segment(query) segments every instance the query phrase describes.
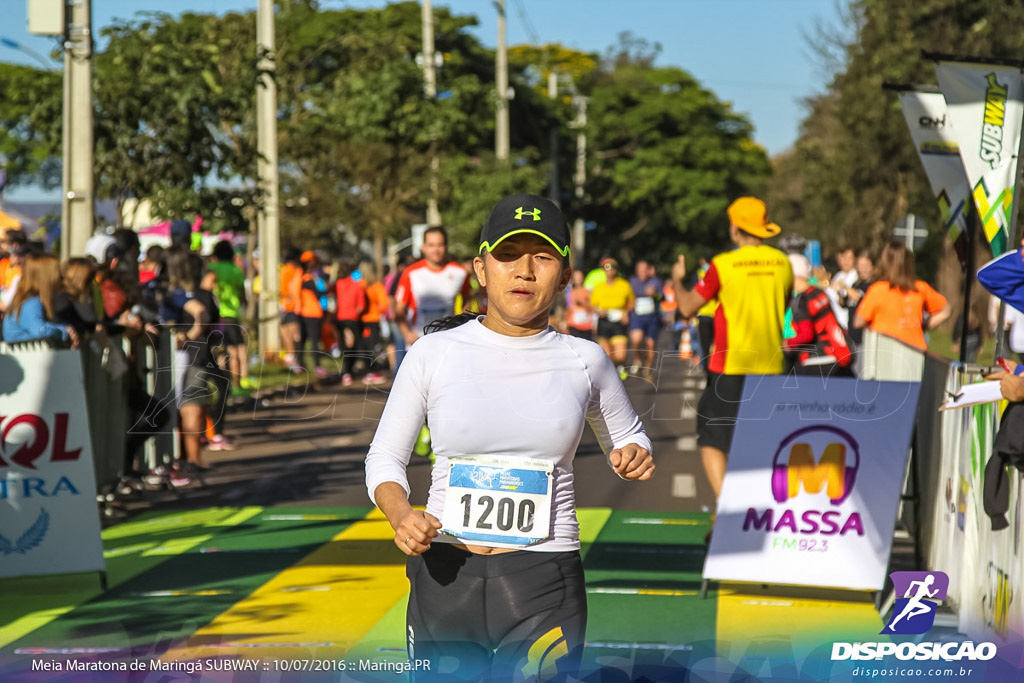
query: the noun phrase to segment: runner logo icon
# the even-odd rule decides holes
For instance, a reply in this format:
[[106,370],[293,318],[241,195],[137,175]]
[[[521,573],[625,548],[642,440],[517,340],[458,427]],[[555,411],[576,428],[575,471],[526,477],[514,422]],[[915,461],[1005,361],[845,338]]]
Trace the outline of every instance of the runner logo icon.
[[946,598],[949,581],[947,574],[940,571],[901,571],[890,574],[897,597],[892,613],[892,617],[880,633],[885,634],[925,634],[933,625],[938,603]]

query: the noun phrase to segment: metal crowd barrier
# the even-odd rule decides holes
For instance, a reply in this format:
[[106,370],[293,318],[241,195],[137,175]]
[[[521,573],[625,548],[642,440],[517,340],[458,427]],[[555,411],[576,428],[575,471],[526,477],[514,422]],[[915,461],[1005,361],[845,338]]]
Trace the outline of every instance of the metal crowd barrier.
[[[173,342],[169,330],[161,329],[155,345],[151,345],[142,337],[129,338],[118,335],[109,335],[105,344],[95,337],[83,339],[79,348],[91,447],[93,455],[96,489],[107,514],[111,514],[113,501],[120,495],[144,488],[143,477],[162,464],[175,460],[180,453],[176,433],[178,414],[175,401],[175,377]],[[13,343],[0,342],[0,353],[20,368],[24,382],[44,382],[46,378],[34,374],[44,370],[23,362],[18,357],[27,351],[64,348],[45,340]],[[131,454],[127,452],[131,441],[138,445]],[[164,419],[153,419],[161,413]]]
[[110,336],[106,345],[101,345],[95,337],[90,340],[83,340],[80,350],[89,424],[96,474],[97,491],[101,492],[122,474],[125,458],[125,438],[129,425],[127,397],[129,365],[124,349],[124,339],[119,336]]

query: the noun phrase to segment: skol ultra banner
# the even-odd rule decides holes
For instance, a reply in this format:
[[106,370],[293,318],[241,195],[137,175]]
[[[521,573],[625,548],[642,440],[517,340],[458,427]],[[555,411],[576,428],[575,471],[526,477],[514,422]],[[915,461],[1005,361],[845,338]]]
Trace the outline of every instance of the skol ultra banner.
[[80,356],[78,351],[34,350],[0,354],[0,528],[0,577],[42,574],[56,574],[104,569],[94,470]]
[[883,589],[920,385],[915,382],[888,382],[785,376],[748,376],[746,381],[703,575],[706,579],[867,590]]
[[960,156],[958,145],[952,135],[952,124],[943,94],[936,92],[902,91],[899,95],[899,101],[910,133],[932,189],[936,196],[947,233],[963,268],[967,261],[967,201],[971,194],[970,188]]
[[958,146],[986,236],[994,255],[1003,254],[1008,248],[1013,218],[1011,214],[1018,159],[1022,120],[1024,113],[1022,76],[1020,68],[1001,65],[942,61],[935,66],[938,80],[947,105],[948,115],[953,125],[951,131]]

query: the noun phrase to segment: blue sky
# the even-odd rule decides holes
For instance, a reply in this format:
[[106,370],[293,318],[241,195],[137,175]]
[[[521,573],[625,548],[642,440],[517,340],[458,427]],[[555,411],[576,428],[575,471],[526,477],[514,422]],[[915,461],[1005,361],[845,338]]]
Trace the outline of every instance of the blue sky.
[[[837,4],[845,4],[845,0],[506,0],[508,44],[556,42],[580,50],[601,52],[618,43],[618,35],[625,31],[662,46],[657,65],[682,67],[755,124],[755,139],[773,155],[786,149],[795,141],[804,112],[802,99],[823,92],[831,75],[809,46],[807,36],[813,35],[817,26],[839,27]],[[257,0],[92,0],[94,32],[117,18],[128,18],[140,11],[158,11],[176,14],[185,11],[221,13],[256,9]],[[1,0],[6,20],[0,24],[0,36],[46,58],[56,40],[27,33],[27,0]],[[495,9],[491,0],[433,0],[434,7],[447,6],[456,14],[473,14],[480,20],[475,32],[482,43],[493,48],[497,42]],[[0,61],[38,65],[38,60],[20,50],[0,45]],[[368,0],[321,0],[322,7],[381,7],[385,2]],[[40,191],[29,188],[7,191],[6,199],[39,197]]]

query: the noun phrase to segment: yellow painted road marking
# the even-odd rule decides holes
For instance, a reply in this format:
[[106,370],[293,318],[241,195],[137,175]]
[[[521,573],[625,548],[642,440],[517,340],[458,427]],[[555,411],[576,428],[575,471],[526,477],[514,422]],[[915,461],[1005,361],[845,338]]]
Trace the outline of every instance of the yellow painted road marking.
[[764,589],[754,586],[727,583],[720,586],[717,602],[716,642],[729,651],[719,651],[718,656],[739,662],[752,643],[773,642],[786,645],[798,661],[802,661],[816,648],[829,641],[864,641],[885,640],[879,633],[883,624],[868,593],[849,591],[840,592],[779,586]]
[[241,648],[260,648],[260,656],[312,656],[311,644],[316,643],[316,657],[340,655],[349,651],[409,591],[405,575],[405,556],[393,544],[394,533],[382,513],[375,509],[363,520],[352,524],[293,566],[278,574],[248,597],[237,603],[191,637],[186,647],[169,652],[163,659],[183,659],[225,655],[224,644],[236,644]]

